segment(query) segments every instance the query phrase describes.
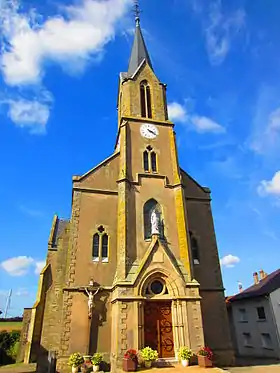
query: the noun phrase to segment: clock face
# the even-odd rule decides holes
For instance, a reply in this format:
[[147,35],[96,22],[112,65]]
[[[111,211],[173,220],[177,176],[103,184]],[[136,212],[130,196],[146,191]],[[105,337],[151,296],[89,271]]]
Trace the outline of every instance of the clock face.
[[153,139],[157,137],[159,132],[158,131],[157,127],[152,124],[146,123],[144,124],[142,124],[140,128],[140,132],[143,137],[149,139]]

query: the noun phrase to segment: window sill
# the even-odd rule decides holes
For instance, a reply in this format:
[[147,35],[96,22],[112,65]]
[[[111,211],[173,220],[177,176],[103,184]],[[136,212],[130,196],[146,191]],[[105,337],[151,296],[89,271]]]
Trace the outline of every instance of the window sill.
[[244,347],[249,348],[254,348],[254,346],[252,345],[244,345]]
[[248,320],[239,320],[239,323],[248,323]]
[[258,319],[255,321],[260,322],[266,322],[268,320],[266,319]]
[[270,350],[271,351],[275,349],[271,347],[270,347],[261,347],[265,350]]

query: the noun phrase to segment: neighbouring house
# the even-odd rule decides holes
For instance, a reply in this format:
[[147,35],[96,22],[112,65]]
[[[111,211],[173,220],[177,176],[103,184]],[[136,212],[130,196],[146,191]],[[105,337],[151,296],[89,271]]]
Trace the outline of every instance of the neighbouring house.
[[233,345],[238,356],[248,356],[264,358],[275,358],[280,359],[280,268],[268,275],[262,270],[253,274],[254,278],[254,285],[244,290],[240,289],[240,293],[234,296],[225,298],[227,306]]

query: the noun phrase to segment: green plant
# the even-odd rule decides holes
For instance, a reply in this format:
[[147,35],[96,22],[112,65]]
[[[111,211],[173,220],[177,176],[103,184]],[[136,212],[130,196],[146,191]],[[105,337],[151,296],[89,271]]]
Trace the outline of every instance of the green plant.
[[178,353],[178,357],[182,360],[189,360],[192,356],[193,355],[192,350],[185,346],[181,346],[183,347],[180,347]]
[[96,366],[97,365],[98,365],[102,362],[103,358],[102,354],[98,353],[95,353],[91,359],[92,364]]
[[154,350],[148,346],[148,347],[143,348],[140,352],[141,356],[144,361],[154,361],[158,359],[158,352],[155,350]]
[[83,365],[84,360],[82,356],[79,352],[75,353],[71,354],[68,361],[68,365],[74,367],[79,367],[82,363]]

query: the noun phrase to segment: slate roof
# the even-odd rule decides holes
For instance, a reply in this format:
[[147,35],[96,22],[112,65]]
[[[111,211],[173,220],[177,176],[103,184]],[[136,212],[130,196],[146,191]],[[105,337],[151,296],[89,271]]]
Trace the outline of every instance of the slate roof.
[[54,233],[52,239],[52,246],[56,247],[58,242],[58,238],[60,237],[64,230],[67,226],[69,224],[69,220],[57,218],[55,226]]
[[131,77],[135,72],[142,62],[144,58],[151,68],[152,68],[152,64],[149,55],[143,36],[141,29],[140,24],[139,18],[136,18],[136,27],[135,32],[134,41],[130,58],[128,72],[128,76]]
[[280,269],[278,269],[270,274],[265,278],[259,281],[259,283],[252,286],[246,289],[240,293],[232,297],[230,297],[229,301],[230,303],[241,300],[258,297],[270,294],[270,293],[279,288],[280,288]]

